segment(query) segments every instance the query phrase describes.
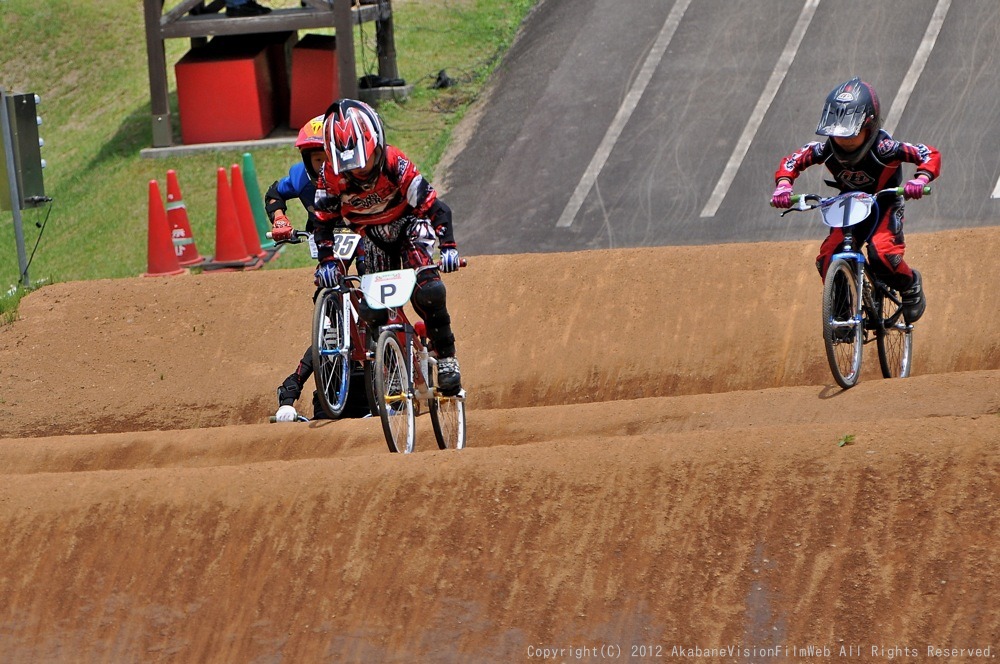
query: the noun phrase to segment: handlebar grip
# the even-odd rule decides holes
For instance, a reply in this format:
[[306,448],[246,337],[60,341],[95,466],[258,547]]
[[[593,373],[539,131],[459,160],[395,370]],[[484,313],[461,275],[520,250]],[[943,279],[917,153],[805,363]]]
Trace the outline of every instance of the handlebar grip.
[[[895,189],[895,193],[899,196],[904,196],[905,192],[905,185],[901,185]],[[925,185],[923,189],[923,195],[929,195],[932,190],[929,185]]]

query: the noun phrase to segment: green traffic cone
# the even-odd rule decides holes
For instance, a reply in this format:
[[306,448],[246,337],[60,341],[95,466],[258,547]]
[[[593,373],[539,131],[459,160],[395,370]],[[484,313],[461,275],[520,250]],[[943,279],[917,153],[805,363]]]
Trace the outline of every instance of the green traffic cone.
[[266,236],[271,228],[264,206],[263,199],[260,189],[252,154],[248,152],[242,155],[243,163],[242,172],[244,183],[253,214],[255,225],[259,236],[261,247],[265,249],[275,249],[275,242]]

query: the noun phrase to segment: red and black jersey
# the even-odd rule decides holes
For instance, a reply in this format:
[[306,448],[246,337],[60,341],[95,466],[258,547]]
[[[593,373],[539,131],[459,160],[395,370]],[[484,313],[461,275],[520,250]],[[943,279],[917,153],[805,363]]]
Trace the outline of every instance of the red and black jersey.
[[325,164],[317,184],[316,206],[318,219],[321,223],[338,222],[342,220],[352,227],[388,224],[407,214],[415,214],[420,217],[427,217],[436,199],[436,192],[406,156],[394,146],[388,145],[385,149],[385,159],[378,177],[370,185],[362,186],[345,174],[335,175],[329,163]]
[[872,147],[856,165],[849,166],[837,159],[830,142],[810,142],[794,153],[783,158],[775,174],[775,180],[785,178],[794,181],[802,171],[811,166],[823,163],[835,180],[826,182],[842,191],[860,191],[873,194],[882,189],[899,186],[902,182],[901,164],[906,163],[916,164],[916,174],[925,174],[931,181],[939,176],[941,163],[939,150],[926,144],[911,144],[893,139],[887,131],[881,130]]

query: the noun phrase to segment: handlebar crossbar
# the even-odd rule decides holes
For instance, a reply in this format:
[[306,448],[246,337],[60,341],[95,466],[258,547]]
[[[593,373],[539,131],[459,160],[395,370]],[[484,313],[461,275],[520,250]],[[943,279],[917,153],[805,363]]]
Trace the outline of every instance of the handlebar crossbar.
[[[863,192],[844,192],[830,197],[824,197],[818,194],[793,194],[790,198],[791,206],[782,212],[780,216],[783,216],[789,212],[796,211],[805,211],[818,208],[826,202],[844,194],[851,193],[865,193]],[[875,198],[887,194],[894,194],[898,196],[904,196],[904,186],[886,188],[872,194]],[[926,195],[930,194],[932,190],[930,186],[925,186],[922,192]]]

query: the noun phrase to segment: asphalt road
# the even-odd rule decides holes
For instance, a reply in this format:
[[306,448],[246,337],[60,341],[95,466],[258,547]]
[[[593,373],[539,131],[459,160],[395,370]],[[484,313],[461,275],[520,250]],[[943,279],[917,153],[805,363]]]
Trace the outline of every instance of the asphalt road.
[[[861,0],[806,0],[735,2],[728,0],[541,0],[494,78],[482,113],[470,115],[469,140],[451,162],[443,164],[447,202],[455,209],[458,238],[466,254],[488,254],[821,238],[819,222],[801,214],[780,218],[768,205],[774,171],[781,157],[813,138],[823,99],[836,84],[857,74],[877,87],[886,115],[895,112],[894,137],[932,144],[943,152],[943,173],[932,196],[907,205],[907,233],[998,224],[1000,199],[990,198],[1000,177],[1000,4],[993,0],[912,0],[904,4]],[[817,166],[801,178],[797,190],[830,191],[821,183],[825,170]]]

